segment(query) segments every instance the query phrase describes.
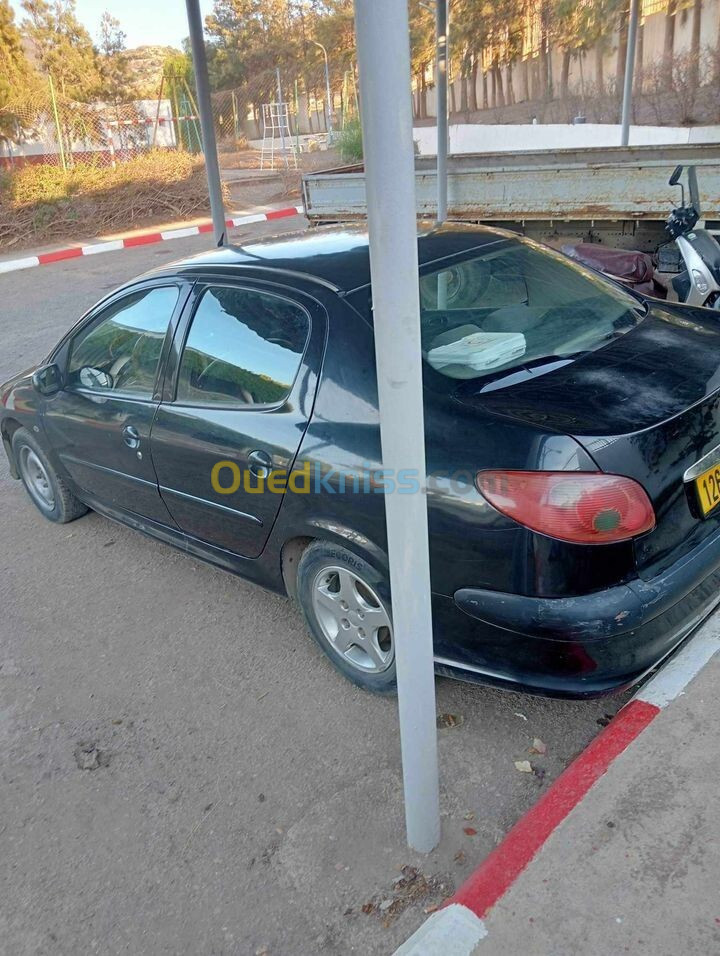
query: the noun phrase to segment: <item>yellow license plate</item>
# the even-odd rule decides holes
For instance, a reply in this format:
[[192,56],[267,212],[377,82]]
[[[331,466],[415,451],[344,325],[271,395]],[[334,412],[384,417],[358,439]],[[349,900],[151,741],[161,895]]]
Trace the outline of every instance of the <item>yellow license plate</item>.
[[720,464],[710,468],[705,471],[695,479],[695,484],[699,502],[703,516],[705,516],[715,509],[720,503]]

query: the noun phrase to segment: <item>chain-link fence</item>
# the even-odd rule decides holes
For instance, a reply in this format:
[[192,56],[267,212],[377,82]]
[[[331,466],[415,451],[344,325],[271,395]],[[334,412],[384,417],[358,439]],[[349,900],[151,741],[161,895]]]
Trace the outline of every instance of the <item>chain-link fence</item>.
[[356,80],[353,69],[346,70],[340,84],[334,79],[332,95],[328,97],[324,73],[291,76],[275,68],[260,73],[243,85],[214,93],[212,97],[213,115],[221,163],[230,161],[243,166],[258,166],[262,168],[297,167],[305,153],[322,152],[332,144],[329,129],[335,136],[358,114]]
[[71,168],[79,162],[111,167],[155,148],[176,149],[181,141],[187,141],[192,151],[201,151],[199,125],[190,107],[181,116],[173,112],[171,101],[167,98],[145,99],[123,104],[83,103],[64,98],[48,83],[47,87],[7,104],[0,113],[0,164],[5,167],[40,164]]
[[[80,163],[111,167],[154,149],[202,152],[201,130],[194,91],[184,78],[163,76],[156,97],[125,103],[81,103],[61,96],[49,79],[46,85],[7,104],[0,112],[0,167],[14,168],[28,164],[44,164],[69,169]],[[244,85],[212,94],[212,103],[217,142],[220,154],[243,154],[240,165],[261,167],[263,148],[273,139],[283,140],[285,149],[273,150],[286,166],[302,152],[322,148],[326,145],[330,112],[335,130],[342,128],[348,116],[357,112],[354,75],[348,71],[341,90],[335,94],[329,111],[324,85],[307,78],[278,79],[278,70],[267,70]]]

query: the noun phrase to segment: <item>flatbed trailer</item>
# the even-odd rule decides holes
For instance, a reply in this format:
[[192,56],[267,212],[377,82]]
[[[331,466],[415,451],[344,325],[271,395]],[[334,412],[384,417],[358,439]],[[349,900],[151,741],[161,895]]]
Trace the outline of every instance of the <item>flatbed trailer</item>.
[[[663,238],[663,224],[672,207],[680,202],[679,188],[668,186],[668,179],[676,165],[696,166],[702,205],[701,214],[707,228],[720,230],[720,144],[687,144],[662,146],[615,147],[453,155],[448,158],[448,218],[505,226],[544,241],[578,238],[631,248],[654,249]],[[361,163],[303,175],[303,198],[308,218],[314,223],[331,223],[364,219],[366,212],[364,168]],[[435,157],[416,158],[415,179],[418,217],[434,218],[436,210],[436,182]]]

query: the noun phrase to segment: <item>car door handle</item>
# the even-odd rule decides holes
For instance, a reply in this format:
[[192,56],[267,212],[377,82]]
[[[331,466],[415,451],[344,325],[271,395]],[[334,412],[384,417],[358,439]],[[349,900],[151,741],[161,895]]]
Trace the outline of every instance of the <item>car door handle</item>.
[[248,465],[248,469],[256,478],[265,478],[269,473],[272,466],[272,460],[270,455],[266,452],[262,450],[253,450],[247,455]]
[[126,445],[131,448],[137,448],[140,444],[140,435],[136,428],[132,426],[125,426],[122,431],[123,439]]

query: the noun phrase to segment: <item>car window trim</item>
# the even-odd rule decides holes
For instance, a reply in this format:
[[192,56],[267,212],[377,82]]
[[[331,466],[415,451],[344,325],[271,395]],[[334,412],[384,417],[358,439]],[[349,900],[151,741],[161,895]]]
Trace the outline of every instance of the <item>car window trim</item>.
[[[176,328],[194,285],[182,276],[164,276],[123,288],[115,292],[92,308],[68,333],[52,354],[51,358],[56,361],[61,355],[64,363],[63,372],[63,391],[95,397],[114,398],[145,403],[146,404],[160,402],[165,370],[169,351]],[[72,345],[77,336],[103,321],[104,313],[119,302],[145,289],[168,288],[175,286],[178,290],[178,297],[168,320],[156,371],[151,396],[142,396],[120,390],[95,389],[85,386],[76,387],[68,385],[66,380]]]
[[145,287],[164,286],[171,284],[178,284],[186,286],[190,289],[193,284],[193,280],[181,274],[175,275],[154,276],[150,278],[140,279],[115,289],[95,303],[82,314],[66,332],[47,357],[46,362],[57,361],[72,339],[88,325],[98,318],[99,314],[118,299]]
[[154,395],[150,397],[142,396],[135,393],[121,391],[101,390],[99,389],[95,390],[85,386],[78,387],[68,387],[64,390],[74,395],[79,394],[95,398],[122,400],[124,402],[132,402],[146,404],[152,404],[158,401]]
[[[162,403],[178,408],[229,410],[247,412],[272,412],[283,408],[288,402],[294,390],[307,355],[313,332],[313,317],[311,311],[283,288],[264,283],[254,287],[251,280],[233,280],[225,277],[213,278],[204,277],[195,282],[191,295],[186,302],[183,316],[175,331],[172,347],[174,352],[174,367],[170,375],[164,378]],[[281,401],[274,403],[260,403],[254,404],[226,402],[190,402],[177,400],[177,391],[182,360],[190,331],[203,295],[208,289],[219,287],[271,295],[289,302],[302,310],[308,318],[308,330],[305,343],[296,372],[287,394]]]

